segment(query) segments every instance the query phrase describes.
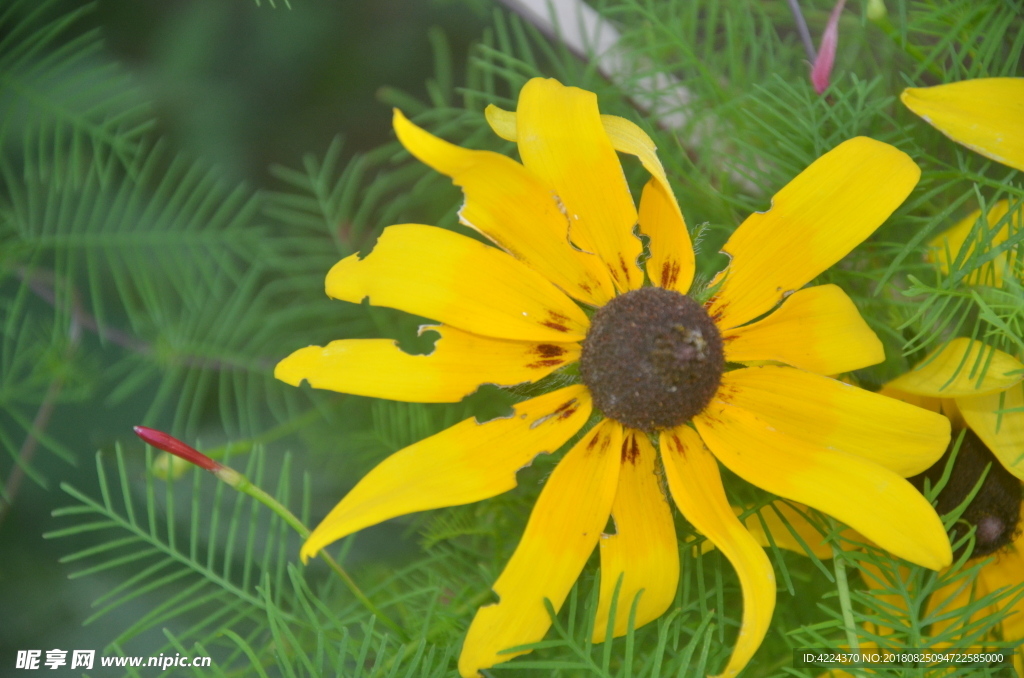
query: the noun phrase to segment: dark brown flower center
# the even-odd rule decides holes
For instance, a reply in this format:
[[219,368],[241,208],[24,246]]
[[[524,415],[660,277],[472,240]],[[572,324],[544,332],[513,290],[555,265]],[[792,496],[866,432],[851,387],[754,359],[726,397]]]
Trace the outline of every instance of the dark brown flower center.
[[[973,500],[961,516],[961,520],[975,527],[975,544],[972,557],[986,556],[1009,544],[1013,539],[1018,527],[1022,499],[1020,481],[1007,470],[973,431],[967,429],[955,460],[950,478],[938,496],[937,509],[941,515],[957,508],[973,491],[988,465],[989,470]],[[942,458],[926,471],[909,480],[923,491],[924,479],[929,478],[933,487],[941,479],[958,435],[954,433],[953,440]],[[955,554],[961,554],[966,545]]]
[[704,409],[718,388],[724,366],[723,346],[719,331],[702,306],[691,298],[677,292],[656,287],[646,287],[619,295],[596,312],[583,345],[580,368],[583,381],[593,395],[595,406],[607,416],[631,428],[649,431],[677,426],[687,421]]

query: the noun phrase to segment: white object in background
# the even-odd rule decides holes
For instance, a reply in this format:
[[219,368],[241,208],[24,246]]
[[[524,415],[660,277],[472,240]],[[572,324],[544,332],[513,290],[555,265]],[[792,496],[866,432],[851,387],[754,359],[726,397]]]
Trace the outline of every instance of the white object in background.
[[631,80],[630,89],[636,92],[634,99],[636,104],[654,116],[662,127],[677,130],[687,122],[686,110],[692,99],[690,92],[675,78],[663,72],[634,79],[636,65],[625,57],[619,43],[621,35],[617,29],[582,0],[498,0],[504,5],[550,37],[561,41],[568,49],[582,58],[592,61],[602,75],[615,84],[622,85]]

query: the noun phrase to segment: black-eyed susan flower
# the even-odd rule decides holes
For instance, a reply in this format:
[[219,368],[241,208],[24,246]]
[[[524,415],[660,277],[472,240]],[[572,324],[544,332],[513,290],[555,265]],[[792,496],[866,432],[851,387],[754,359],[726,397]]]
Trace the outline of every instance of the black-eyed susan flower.
[[[926,478],[934,488],[944,482],[935,502],[940,515],[956,510],[973,494],[953,530],[960,555],[970,548],[969,560],[954,565],[956,571],[980,565],[975,577],[965,578],[946,568],[939,574],[950,582],[930,595],[925,610],[925,618],[934,620],[927,630],[930,636],[947,638],[936,646],[949,646],[960,632],[968,633],[986,617],[1003,616],[991,634],[991,640],[1024,641],[1024,592],[1016,592],[1024,581],[1024,528],[1020,461],[1024,456],[1024,411],[1018,394],[1024,377],[1024,366],[1010,355],[968,339],[957,339],[922,361],[921,366],[889,383],[881,392],[949,416],[956,435],[940,461],[910,480],[923,492]],[[775,501],[773,506],[747,518],[746,525],[764,547],[769,543],[761,522],[768,526],[776,546],[800,553],[808,549],[821,559],[832,557],[831,547],[823,541],[824,531],[810,522],[801,507]],[[907,609],[904,597],[890,593],[886,576],[871,563],[862,563],[868,588],[891,610]],[[851,548],[865,538],[847,531],[843,548]],[[1024,675],[1024,648],[1014,654],[1018,675]],[[991,604],[978,607],[975,602],[999,593]],[[874,635],[889,635],[893,629],[870,627]],[[947,467],[955,447],[957,453],[947,477]],[[961,611],[970,605],[976,608],[967,618]],[[1001,417],[1006,428],[990,428]],[[907,568],[900,568],[899,578],[907,580]]]
[[912,111],[954,141],[996,161],[1019,170],[1024,170],[1024,91],[1024,78],[980,78],[924,88],[906,88],[900,99]]
[[[301,549],[304,558],[356,530],[411,512],[478,501],[515,488],[515,474],[538,454],[555,452],[599,412],[600,420],[566,453],[546,482],[516,550],[493,587],[500,602],[480,608],[468,631],[458,666],[465,677],[519,654],[499,651],[541,640],[551,624],[544,600],[559,609],[595,547],[600,545],[601,581],[594,641],[604,641],[616,581],[623,579],[612,634],[625,634],[633,600],[637,627],[659,617],[674,600],[680,563],[672,516],[654,471],[661,464],[671,496],[686,518],[724,553],[737,570],[744,598],[743,620],[725,675],[734,675],[748,662],[768,628],[775,601],[774,574],[765,553],[730,510],[715,458],[741,477],[771,492],[820,508],[913,562],[937,569],[951,562],[950,546],[936,513],[903,476],[923,471],[941,455],[949,439],[948,420],[933,413],[822,377],[881,362],[883,348],[845,293],[835,285],[803,287],[873,232],[909,194],[920,176],[917,166],[900,150],[867,138],[850,139],[820,158],[775,195],[770,211],[750,215],[724,246],[731,259],[706,305],[687,295],[694,276],[694,254],[683,218],[649,137],[629,120],[600,115],[595,94],[538,78],[523,87],[515,114],[490,107],[487,117],[499,135],[517,142],[522,164],[500,154],[464,149],[434,137],[395,112],[397,137],[414,156],[451,178],[466,194],[459,218],[498,246],[492,247],[444,229],[414,224],[387,227],[370,255],[346,257],[327,274],[326,292],[337,299],[388,306],[435,319],[439,339],[430,355],[407,355],[392,340],[352,339],[298,350],[276,366],[278,379],[355,394],[416,402],[455,402],[485,383],[504,386],[537,380],[576,361],[580,382],[520,403],[510,416],[481,423],[472,418],[396,453],[377,466],[330,512]],[[636,209],[615,151],[637,155],[651,175]],[[641,269],[642,241],[633,233],[636,225],[650,240],[650,255]],[[616,534],[601,534],[611,514]],[[758,360],[774,364],[740,368]]]

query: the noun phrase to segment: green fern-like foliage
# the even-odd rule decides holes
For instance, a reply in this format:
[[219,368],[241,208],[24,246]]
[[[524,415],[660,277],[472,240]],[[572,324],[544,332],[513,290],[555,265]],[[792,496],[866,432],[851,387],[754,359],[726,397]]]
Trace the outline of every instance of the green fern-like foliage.
[[[103,51],[88,5],[69,12],[57,1],[10,0],[0,6],[0,437],[0,485],[23,476],[45,487],[55,483],[35,465],[36,449],[76,463],[75,442],[46,431],[52,409],[74,402],[100,402],[112,411],[140,413],[138,423],[164,428],[241,472],[311,527],[360,476],[389,454],[471,416],[492,418],[540,388],[579,379],[568,370],[537,386],[481,390],[455,406],[394,403],[290,387],[273,379],[274,364],[296,348],[351,337],[387,337],[416,352],[429,351],[431,338],[416,335],[421,320],[395,311],[325,299],[323,276],[342,257],[371,250],[382,229],[392,223],[423,222],[474,235],[458,221],[461,193],[394,143],[349,155],[341,136],[295,166],[273,165],[269,189],[237,185],[199,158],[186,157],[157,135],[151,110],[125,71]],[[901,107],[901,88],[977,77],[1023,75],[1024,6],[1011,0],[889,1],[887,16],[868,22],[855,2],[840,21],[840,49],[831,87],[821,97],[813,91],[788,3],[741,0],[609,0],[596,6],[620,28],[626,69],[612,81],[517,17],[494,7],[490,25],[469,52],[467,72],[456,74],[445,34],[431,30],[436,69],[424,100],[387,87],[378,96],[436,134],[464,146],[514,153],[514,146],[492,135],[482,113],[490,102],[510,110],[526,80],[544,74],[598,93],[603,111],[633,119],[654,138],[697,246],[700,285],[723,266],[720,246],[751,211],[767,209],[771,195],[816,158],[850,136],[871,135],[908,152],[924,170],[918,188],[877,233],[819,280],[843,286],[886,346],[887,362],[846,377],[876,389],[955,337],[971,335],[1012,354],[1024,355],[1024,295],[1020,275],[976,279],[1003,252],[1020,274],[1024,227],[1013,213],[1024,201],[1020,174],[954,144]],[[88,623],[115,629],[103,651],[110,656],[171,653],[212,656],[211,668],[173,670],[203,676],[453,677],[464,631],[513,551],[531,508],[560,454],[544,455],[519,473],[517,489],[490,500],[401,519],[386,538],[407,544],[403,554],[369,558],[374,533],[352,535],[330,550],[341,571],[297,558],[301,535],[262,503],[117,433],[122,442],[96,455],[96,491],[82,472],[58,485],[71,504],[58,510],[48,538],[67,544],[70,587],[97,576],[117,582],[97,597]],[[768,535],[780,593],[771,631],[743,676],[816,676],[820,669],[793,667],[793,650],[800,647],[1010,646],[990,640],[1002,616],[971,620],[975,612],[1024,597],[1022,586],[978,597],[964,610],[928,612],[928,596],[952,581],[970,587],[983,563],[963,558],[942,575],[900,561],[868,544],[852,542],[842,526],[812,510],[806,517],[834,547],[831,560],[785,551]],[[696,678],[720,671],[732,650],[743,612],[739,583],[728,562],[676,514],[682,571],[675,602],[664,617],[607,644],[592,644],[599,576],[596,555],[533,653],[487,671],[487,676],[600,676],[606,678]],[[979,207],[983,213],[946,273],[926,257],[928,241]],[[773,510],[775,498],[726,473],[726,492],[745,517]],[[821,34],[830,6],[803,2],[812,31]],[[984,215],[1000,200],[1008,200],[1011,214],[991,226]],[[299,3],[256,3],[249,10],[304,11]],[[920,669],[885,668],[872,675],[918,677]],[[626,159],[627,178],[636,190],[646,175]],[[946,675],[1005,675],[1005,669],[960,670]],[[5,491],[0,507],[18,499]]]

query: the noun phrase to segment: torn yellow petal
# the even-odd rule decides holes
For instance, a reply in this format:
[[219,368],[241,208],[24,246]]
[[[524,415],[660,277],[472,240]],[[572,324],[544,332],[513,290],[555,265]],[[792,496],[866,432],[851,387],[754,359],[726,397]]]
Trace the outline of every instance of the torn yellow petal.
[[[938,263],[943,273],[949,274],[952,265],[958,259],[960,251],[967,244],[962,261],[974,254],[978,240],[967,241],[981,215],[980,208],[929,242],[928,259]],[[1002,252],[992,261],[984,264],[963,279],[966,284],[983,284],[1000,287],[1004,276],[1007,272],[1007,252]],[[1006,216],[1009,210],[1008,201],[1002,200],[989,207],[986,218],[990,231]],[[984,252],[1000,245],[1008,239],[1011,225],[1005,222],[984,244]],[[1021,228],[1024,217],[1024,209],[1019,209],[1010,220],[1014,221],[1017,231]]]
[[582,310],[568,297],[540,274],[506,253],[465,236],[433,226],[407,224],[386,227],[372,250],[363,260],[356,253],[337,263],[326,276],[326,291],[330,297],[357,303],[369,296],[370,304],[391,307],[437,320],[469,332],[504,339],[565,342],[584,339],[589,322]]
[[895,473],[861,456],[812,444],[778,430],[747,411],[717,399],[693,420],[701,436],[720,461],[745,480],[781,497],[809,505],[845,523],[893,554],[922,566],[937,570],[950,564],[952,552],[943,524],[926,499],[908,482]]
[[889,382],[888,387],[913,394],[932,397],[951,398],[968,395],[979,395],[1004,390],[1024,379],[1024,365],[1010,355],[986,345],[982,342],[965,338],[956,338],[931,354],[912,370]]
[[517,111],[517,138],[519,151],[524,164],[558,195],[569,223],[570,240],[582,249],[601,256],[619,292],[636,289],[642,285],[643,275],[636,262],[642,251],[641,241],[632,233],[637,221],[637,214],[620,162],[602,125],[595,94],[573,87],[566,87],[552,79],[533,78],[521,89]]
[[596,644],[606,639],[611,604],[620,574],[622,581],[616,603],[613,637],[626,635],[631,610],[637,595],[634,629],[662,616],[674,601],[679,575],[679,550],[672,516],[667,499],[660,486],[656,468],[656,452],[645,433],[627,429],[623,439],[618,485],[612,510],[616,534],[602,535],[599,545],[601,565],[600,576],[600,591],[592,638]]
[[638,125],[624,118],[614,116],[602,115],[602,123],[616,151],[636,155],[652,177],[645,187],[640,201],[639,222],[641,231],[650,238],[650,257],[646,264],[648,275],[653,283],[667,289],[672,289],[684,294],[688,292],[693,279],[695,264],[693,248],[684,219],[652,140]]
[[454,184],[463,187],[465,203],[459,213],[461,223],[479,231],[501,247],[528,264],[573,297],[592,305],[602,305],[614,296],[615,291],[606,269],[597,256],[574,249],[569,242],[569,225],[551,191],[524,167],[510,158],[493,152],[465,149],[438,138],[411,123],[396,109],[394,113],[394,127],[400,141],[416,157],[436,170],[451,177]]
[[720,676],[730,678],[743,669],[760,645],[769,627],[776,600],[776,584],[772,566],[764,551],[734,514],[725,494],[717,463],[693,430],[685,425],[661,434],[660,445],[667,483],[675,503],[687,520],[725,555],[736,570],[743,595],[743,613],[741,625],[731,657]]
[[616,490],[621,454],[621,425],[605,419],[585,436],[559,463],[547,481],[533,509],[521,540],[501,575],[492,587],[500,602],[479,608],[468,631],[459,661],[459,673],[465,678],[479,676],[478,671],[525,653],[521,651],[499,654],[502,650],[542,640],[552,622],[543,602],[547,597],[557,613],[596,545],[609,517]]
[[387,458],[366,475],[318,525],[302,547],[301,556],[305,560],[335,541],[364,528],[401,515],[437,508],[471,503],[503,493],[516,486],[516,472],[529,464],[537,454],[554,452],[586,423],[593,407],[586,388],[576,384],[515,405],[511,416],[480,423],[471,418],[399,451]]
[[306,379],[312,387],[357,395],[409,402],[457,402],[483,384],[507,386],[536,381],[562,366],[578,360],[581,346],[576,343],[548,343],[509,341],[480,336],[447,326],[423,326],[420,331],[434,331],[441,335],[430,354],[413,355],[400,350],[396,341],[388,339],[350,339],[333,341],[325,347],[311,346],[300,349],[278,363],[274,377],[294,386]]
[[882,343],[869,327],[850,298],[837,285],[827,284],[796,291],[786,299],[779,308],[762,320],[723,332],[726,359],[733,362],[745,362],[757,360],[774,360],[820,374],[839,374],[883,362],[885,358]]
[[996,161],[1019,170],[1024,170],[1024,129],[1021,122],[1024,118],[1024,78],[979,78],[925,88],[906,88],[901,95],[902,102],[912,111],[952,140]]
[[730,264],[720,275],[725,277],[709,311],[723,329],[739,326],[770,310],[780,301],[837,262],[875,231],[908,196],[920,178],[920,170],[909,156],[892,146],[866,137],[858,137],[844,142],[819,158],[775,195],[770,210],[753,214],[734,232],[722,250],[732,257]]
[[915,475],[927,469],[943,455],[950,441],[950,422],[946,417],[827,377],[787,367],[765,366],[734,370],[724,374],[716,397],[754,415],[765,424],[805,443],[829,450],[840,450],[869,460],[904,477]]
[[691,286],[695,269],[694,253],[687,229],[669,188],[653,178],[647,182],[642,194],[639,213],[640,230],[650,237],[650,256],[646,263],[646,268],[651,281],[656,285],[685,294]]
[[[648,135],[635,123],[617,116],[601,115],[601,123],[615,151],[637,156],[652,178],[645,188],[640,204],[639,219],[641,231],[650,237],[651,256],[646,265],[649,277],[656,285],[686,293],[692,282],[695,266],[692,244],[681,212],[656,151],[656,147]],[[518,134],[516,113],[503,110],[490,104],[485,111],[487,121],[498,136],[509,141],[517,141]]]
[[1024,479],[1024,383],[1019,383],[1006,390],[977,396],[962,396],[957,398],[956,402],[964,419],[969,426],[1008,470],[1019,478]]

